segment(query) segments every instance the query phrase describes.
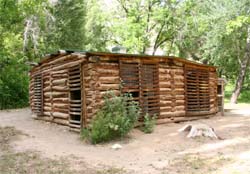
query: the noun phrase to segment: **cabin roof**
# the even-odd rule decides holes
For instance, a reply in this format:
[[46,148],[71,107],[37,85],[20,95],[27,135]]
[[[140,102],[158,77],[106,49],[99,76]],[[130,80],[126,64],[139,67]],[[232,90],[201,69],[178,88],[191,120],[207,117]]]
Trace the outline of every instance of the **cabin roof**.
[[135,58],[139,58],[158,59],[170,59],[178,61],[183,63],[197,65],[205,67],[216,68],[215,66],[204,64],[197,62],[174,56],[166,56],[152,55],[134,54],[120,53],[102,52],[81,51],[66,50],[59,50],[58,52],[51,54],[48,55],[43,58],[42,59],[39,63],[39,65],[45,62],[50,61],[48,60],[56,57],[60,57],[60,55],[64,55],[73,54],[80,54],[88,56],[86,57],[93,56],[99,56],[112,57],[121,58],[119,57],[131,58],[131,59]]

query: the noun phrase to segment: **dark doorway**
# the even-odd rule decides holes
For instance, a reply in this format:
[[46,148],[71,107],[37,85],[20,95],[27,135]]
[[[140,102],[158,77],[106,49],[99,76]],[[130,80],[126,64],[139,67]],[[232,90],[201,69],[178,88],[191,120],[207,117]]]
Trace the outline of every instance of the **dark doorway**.
[[69,83],[70,99],[69,116],[70,114],[69,123],[71,128],[81,128],[82,116],[82,90],[81,92],[82,86],[82,82],[81,69],[80,65],[72,67],[69,70]]

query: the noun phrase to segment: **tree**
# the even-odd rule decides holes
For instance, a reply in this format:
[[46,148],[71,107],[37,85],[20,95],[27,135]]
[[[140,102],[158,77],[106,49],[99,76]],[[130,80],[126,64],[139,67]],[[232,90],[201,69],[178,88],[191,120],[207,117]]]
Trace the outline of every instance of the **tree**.
[[110,38],[108,26],[108,22],[109,18],[108,14],[104,12],[102,8],[103,4],[100,2],[102,1],[94,0],[88,0],[86,4],[88,11],[87,9],[86,16],[85,33],[86,37],[85,44],[85,50],[94,51],[107,51],[108,42]]
[[234,91],[231,98],[231,103],[236,103],[245,79],[247,68],[249,64],[249,9],[248,11],[249,1],[219,0],[215,0],[211,1],[186,1],[182,9],[189,8],[191,3],[192,9],[191,14],[184,15],[185,27],[180,30],[177,39],[175,43],[179,50],[181,56],[187,57],[191,57],[196,60],[206,64],[210,64],[218,66],[218,71],[220,75],[224,75],[230,80],[236,81]]
[[[233,93],[231,97],[231,103],[235,104],[236,102],[237,104],[237,100],[240,94],[240,92],[243,86],[245,77],[246,76],[246,72],[249,65],[250,59],[250,17],[246,17],[245,19],[247,22],[246,26],[244,27],[246,31],[246,35],[244,39],[245,41],[244,52],[244,56],[242,58],[238,58],[239,63],[240,65],[239,74],[237,78],[237,79]],[[239,24],[242,25],[242,24],[243,23]],[[243,24],[244,26],[244,23]]]
[[60,49],[71,50],[83,50],[84,48],[86,36],[85,38],[85,22],[86,10],[85,1],[83,0],[59,0],[56,4],[52,4],[52,7],[51,7],[49,12],[53,19],[46,25],[51,27],[47,27],[49,32],[46,36],[46,32],[45,35],[45,47],[49,48],[49,50],[44,50],[49,52],[54,51],[56,51]]
[[159,48],[164,46],[168,41],[170,46],[174,39],[179,27],[177,24],[178,19],[176,17],[176,13],[177,15],[179,1],[152,0],[139,0],[131,1],[117,0],[116,8],[113,10],[111,22],[112,43],[124,46],[128,49],[128,52],[146,54],[148,49],[152,49],[151,54],[155,54]]
[[0,28],[0,109],[9,108],[22,107],[28,105],[28,67],[24,63],[27,59],[23,51],[23,36],[24,26],[25,20],[27,16],[23,10],[27,7],[26,4],[27,1],[7,0],[0,0],[0,21],[1,19]]

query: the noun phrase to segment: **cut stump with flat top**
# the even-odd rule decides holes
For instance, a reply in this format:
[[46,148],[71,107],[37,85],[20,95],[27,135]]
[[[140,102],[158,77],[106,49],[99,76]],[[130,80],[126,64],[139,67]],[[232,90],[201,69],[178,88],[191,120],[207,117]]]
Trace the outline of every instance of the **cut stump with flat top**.
[[222,139],[218,136],[217,136],[214,130],[214,128],[213,128],[208,125],[201,123],[198,123],[194,124],[188,124],[183,127],[177,131],[182,132],[189,132],[187,136],[189,138],[201,137],[202,136],[211,138],[220,139]]

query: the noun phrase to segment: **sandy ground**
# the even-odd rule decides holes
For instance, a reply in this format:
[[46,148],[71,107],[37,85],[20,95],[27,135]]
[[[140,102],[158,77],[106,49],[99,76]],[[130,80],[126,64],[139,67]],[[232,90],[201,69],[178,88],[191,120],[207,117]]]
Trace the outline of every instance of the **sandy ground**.
[[[239,109],[236,107],[225,114],[225,116],[215,116],[209,119],[204,119],[190,122],[193,123],[199,122],[205,123],[213,127],[218,135],[224,140],[213,140],[204,138],[192,139],[186,138],[186,133],[178,133],[177,130],[182,127],[188,122],[158,125],[152,134],[145,134],[136,129],[132,131],[129,139],[94,146],[80,140],[78,134],[71,132],[65,127],[50,123],[33,119],[28,108],[24,109],[5,111],[0,111],[0,126],[14,126],[17,130],[21,130],[26,135],[16,141],[12,142],[12,145],[16,151],[25,151],[30,150],[39,152],[44,156],[50,158],[70,157],[74,168],[80,168],[78,161],[83,161],[89,165],[95,167],[109,166],[122,168],[129,172],[145,174],[184,173],[233,173],[250,173],[250,106]],[[122,149],[116,150],[110,149],[114,143],[118,143],[122,145]]]

